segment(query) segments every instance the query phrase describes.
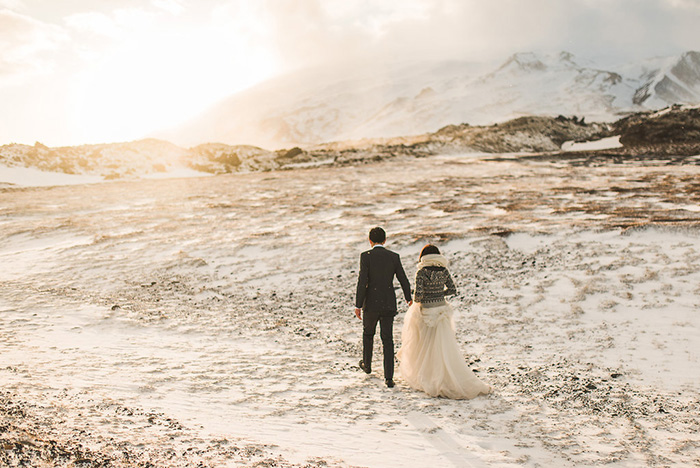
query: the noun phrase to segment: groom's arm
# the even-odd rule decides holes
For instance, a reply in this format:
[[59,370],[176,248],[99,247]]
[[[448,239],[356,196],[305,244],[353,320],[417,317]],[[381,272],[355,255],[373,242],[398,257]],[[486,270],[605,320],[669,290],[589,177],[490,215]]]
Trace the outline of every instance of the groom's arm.
[[360,258],[360,268],[358,278],[355,303],[356,309],[361,309],[364,304],[369,277],[367,255],[363,253]]
[[400,257],[397,253],[397,261],[396,276],[402,288],[406,301],[410,304],[412,303],[410,283],[406,275],[401,262]]

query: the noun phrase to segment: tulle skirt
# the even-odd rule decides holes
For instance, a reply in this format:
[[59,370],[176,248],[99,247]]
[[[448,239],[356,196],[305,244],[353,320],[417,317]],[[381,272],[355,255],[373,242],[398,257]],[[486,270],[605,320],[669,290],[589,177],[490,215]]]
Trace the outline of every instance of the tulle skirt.
[[407,312],[402,331],[402,346],[398,353],[400,375],[412,388],[423,391],[432,396],[441,396],[453,399],[470,399],[482,394],[488,394],[491,390],[490,386],[481,381],[467,365],[462,355],[456,340],[452,307],[448,304],[427,308],[418,303],[414,303]]

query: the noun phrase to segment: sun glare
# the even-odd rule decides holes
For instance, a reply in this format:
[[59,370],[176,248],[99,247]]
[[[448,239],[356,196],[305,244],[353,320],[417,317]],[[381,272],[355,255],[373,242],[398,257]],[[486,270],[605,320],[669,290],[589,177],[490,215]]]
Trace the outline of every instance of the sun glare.
[[275,71],[275,58],[267,51],[258,49],[215,47],[216,39],[206,35],[189,36],[164,34],[134,40],[98,60],[80,78],[78,88],[78,118],[84,122],[83,140],[93,142],[123,141],[141,138],[153,132],[182,124],[225,97],[270,77]]

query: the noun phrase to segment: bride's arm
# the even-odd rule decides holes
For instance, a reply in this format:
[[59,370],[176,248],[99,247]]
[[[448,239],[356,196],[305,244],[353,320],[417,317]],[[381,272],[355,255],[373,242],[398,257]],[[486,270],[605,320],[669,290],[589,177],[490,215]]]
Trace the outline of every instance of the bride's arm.
[[422,270],[418,270],[416,274],[415,286],[414,297],[414,302],[422,303],[424,299],[425,295],[425,284],[424,286],[425,277]]
[[457,290],[455,285],[448,270],[445,270],[447,274],[445,285],[446,288],[445,293],[446,296],[452,295],[456,295],[457,294]]

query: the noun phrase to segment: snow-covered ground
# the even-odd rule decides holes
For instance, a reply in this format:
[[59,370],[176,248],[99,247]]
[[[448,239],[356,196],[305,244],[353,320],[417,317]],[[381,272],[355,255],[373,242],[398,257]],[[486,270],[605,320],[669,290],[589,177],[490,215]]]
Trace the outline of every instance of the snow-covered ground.
[[[34,168],[18,167],[8,167],[0,164],[0,189],[4,188],[21,187],[47,187],[67,185],[80,185],[105,182],[105,178],[100,175],[78,174],[68,174],[57,172],[42,171]],[[145,174],[139,176],[145,179],[165,179],[199,177],[206,177],[211,175],[205,173],[185,168],[175,168],[168,172]]]
[[95,175],[73,174],[69,174],[45,171],[33,168],[25,167],[10,167],[0,164],[0,188],[15,186],[35,186],[77,185],[95,183],[104,181],[103,177]]
[[[700,463],[699,411],[700,407],[700,318],[696,312],[700,287],[700,240],[697,183],[700,167],[644,164],[585,167],[457,155],[419,159],[400,159],[369,165],[179,179],[0,190],[0,395],[22,406],[24,412],[0,438],[21,437],[33,421],[54,440],[77,440],[93,450],[123,461],[127,450],[133,463],[150,461],[159,466],[292,466],[599,466],[693,465]],[[362,327],[352,314],[359,253],[367,247],[366,232],[374,225],[384,226],[411,276],[421,246],[436,241],[448,258],[460,293],[454,301],[458,339],[471,366],[497,391],[470,401],[435,399],[406,387],[399,377],[395,389],[385,388],[378,360],[373,375],[365,376],[358,368]],[[400,313],[394,331],[398,342],[403,317]]]

